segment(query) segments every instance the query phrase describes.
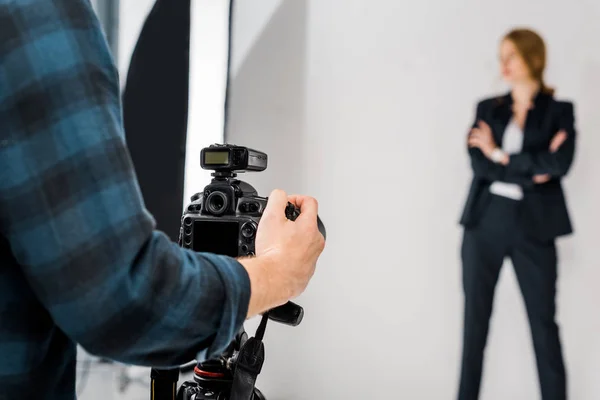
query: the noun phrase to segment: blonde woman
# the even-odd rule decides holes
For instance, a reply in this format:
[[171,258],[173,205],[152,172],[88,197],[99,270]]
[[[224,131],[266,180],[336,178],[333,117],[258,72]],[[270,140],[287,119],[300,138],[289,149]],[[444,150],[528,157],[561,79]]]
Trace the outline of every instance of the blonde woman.
[[546,64],[546,50],[544,42],[538,34],[528,29],[517,29],[508,33],[500,42],[500,64],[503,77],[511,86],[510,93],[481,101],[477,106],[476,120],[468,136],[468,148],[474,176],[461,220],[464,230],[462,249],[463,281],[465,300],[463,350],[458,400],[476,400],[479,395],[483,361],[496,283],[505,257],[511,258],[525,303],[531,330],[543,400],[566,399],[566,378],[558,327],[555,318],[555,302],[557,270],[556,238],[573,232],[561,182],[573,162],[576,138],[573,103],[555,100],[553,89],[546,86],[543,76]]

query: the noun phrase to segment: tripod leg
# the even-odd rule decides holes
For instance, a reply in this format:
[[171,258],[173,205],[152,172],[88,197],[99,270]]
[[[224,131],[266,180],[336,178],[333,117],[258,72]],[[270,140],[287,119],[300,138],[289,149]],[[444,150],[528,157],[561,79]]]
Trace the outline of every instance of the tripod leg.
[[175,400],[176,398],[177,383],[179,378],[179,368],[164,370],[151,368],[151,400]]

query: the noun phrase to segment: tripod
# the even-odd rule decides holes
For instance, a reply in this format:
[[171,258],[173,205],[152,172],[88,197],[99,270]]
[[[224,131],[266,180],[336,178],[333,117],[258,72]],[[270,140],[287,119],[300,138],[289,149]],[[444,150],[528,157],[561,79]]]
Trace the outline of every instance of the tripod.
[[263,340],[269,313],[263,315],[259,326],[254,337],[249,338],[243,327],[233,341],[219,358],[199,363],[193,368],[194,374],[194,381],[185,381],[177,391],[177,384],[182,368],[168,369],[151,368],[151,400],[266,400],[265,396],[254,386],[258,375],[261,371],[264,360],[264,347]]

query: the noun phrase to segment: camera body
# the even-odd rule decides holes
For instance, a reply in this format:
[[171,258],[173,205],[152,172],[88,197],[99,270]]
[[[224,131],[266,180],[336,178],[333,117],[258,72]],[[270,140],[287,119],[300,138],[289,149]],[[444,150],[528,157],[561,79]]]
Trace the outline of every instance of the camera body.
[[[200,252],[210,252],[234,257],[255,255],[255,241],[258,224],[267,203],[267,198],[259,196],[257,192],[251,185],[236,178],[237,172],[265,170],[267,165],[267,154],[240,146],[215,144],[201,151],[201,168],[214,170],[212,182],[204,188],[203,192],[194,194],[182,217],[181,238],[181,246]],[[294,216],[295,208],[288,205],[286,212],[290,219],[297,217],[298,213]]]
[[[237,173],[251,171],[262,171],[266,169],[268,158],[265,153],[245,147],[228,144],[214,144],[201,150],[200,159],[202,169],[213,170],[211,183],[206,186],[203,191],[192,196],[190,204],[185,209],[181,219],[180,246],[199,252],[207,252],[235,257],[250,256],[255,255],[255,242],[258,225],[267,204],[269,198],[259,196],[255,188],[249,184],[237,178]],[[269,319],[292,326],[299,325],[303,317],[303,309],[291,302],[270,311]],[[288,202],[284,212],[286,217],[293,221],[300,215],[300,211],[292,204]],[[317,217],[318,228],[325,237],[325,229],[319,217]]]
[[[213,170],[211,182],[199,193],[195,194],[183,212],[179,237],[179,245],[190,250],[225,255],[235,258],[255,255],[255,241],[259,223],[268,202],[268,197],[260,197],[253,186],[237,178],[237,173],[249,171],[262,171],[266,169],[268,159],[265,153],[245,147],[228,144],[214,144],[201,150],[201,168]],[[177,393],[177,400],[265,400],[264,395],[253,385],[261,369],[264,358],[263,337],[268,319],[292,326],[300,324],[304,315],[302,307],[290,302],[264,313],[255,337],[249,338],[243,328],[224,352],[216,359],[198,363],[194,368],[194,379],[183,383]],[[171,370],[152,369],[152,393],[157,399],[165,392],[165,400],[178,381],[179,369]],[[300,210],[288,202],[284,212],[286,217],[293,222],[300,214]],[[324,226],[317,215],[317,224],[321,233],[326,237]]]
[[[207,185],[202,193],[195,194],[182,217],[182,225],[181,230],[182,246],[198,252],[208,252],[226,255],[231,257],[250,256],[255,255],[255,240],[259,222],[267,204],[268,198],[259,196],[256,190],[250,185],[233,177],[215,177],[211,183]],[[291,220],[295,220],[300,213],[293,205],[288,204],[285,211],[286,217]]]

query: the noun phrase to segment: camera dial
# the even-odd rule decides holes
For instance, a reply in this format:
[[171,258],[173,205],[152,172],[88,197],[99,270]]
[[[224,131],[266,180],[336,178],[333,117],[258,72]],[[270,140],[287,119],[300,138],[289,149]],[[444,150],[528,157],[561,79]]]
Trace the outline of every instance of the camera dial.
[[250,221],[245,223],[244,223],[241,230],[242,236],[246,239],[250,240],[254,237],[256,233],[257,227],[256,223]]

